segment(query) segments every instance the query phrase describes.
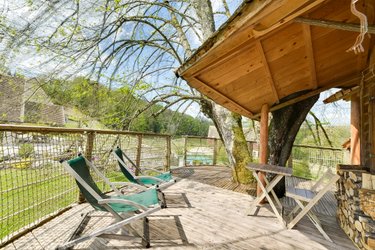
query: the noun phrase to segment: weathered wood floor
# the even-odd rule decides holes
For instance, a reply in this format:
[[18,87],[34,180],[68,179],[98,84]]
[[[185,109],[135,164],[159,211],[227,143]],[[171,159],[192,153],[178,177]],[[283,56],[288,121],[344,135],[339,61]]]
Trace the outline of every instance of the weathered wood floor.
[[[237,192],[251,195],[256,197],[256,185],[252,184],[246,185],[233,183],[231,180],[231,172],[230,168],[226,167],[216,166],[215,167],[209,166],[202,166],[198,167],[190,167],[180,168],[173,171],[175,176],[186,179],[192,180],[203,183]],[[337,202],[334,196],[334,192],[333,190],[326,193],[321,199],[313,208],[313,212],[320,214],[332,216],[336,216],[336,212]],[[310,188],[312,183],[303,179],[294,178],[287,181],[294,181],[293,186],[306,188]],[[288,207],[292,207],[297,206],[293,199],[289,198],[283,198],[282,203]]]
[[[175,171],[177,176],[186,176],[165,191],[169,207],[158,212],[150,217],[150,233],[152,249],[356,249],[337,224],[335,216],[320,215],[324,228],[334,243],[326,241],[308,219],[304,218],[293,230],[287,230],[280,224],[271,211],[270,207],[266,205],[260,209],[258,216],[247,216],[246,212],[253,199],[247,192],[235,192],[211,185],[211,181],[224,173],[217,172],[218,168],[209,167],[213,175],[203,167],[195,167],[190,170],[186,169]],[[80,214],[92,210],[86,203],[75,206],[67,212],[12,243],[6,246],[5,249],[53,249],[59,244],[65,241],[75,228],[80,219]],[[136,249],[141,248],[140,241],[129,242],[116,239],[107,239],[98,238],[78,244],[74,249]],[[85,228],[85,232],[89,232],[95,229],[111,224],[112,218],[95,212]],[[244,186],[239,189],[248,190]],[[193,179],[195,173],[197,180]],[[217,181],[213,182],[219,185]]]

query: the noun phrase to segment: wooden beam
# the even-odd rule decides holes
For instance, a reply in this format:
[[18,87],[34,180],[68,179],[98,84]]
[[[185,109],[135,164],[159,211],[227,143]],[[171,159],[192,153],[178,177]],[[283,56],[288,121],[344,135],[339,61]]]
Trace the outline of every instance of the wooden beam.
[[[336,21],[325,20],[311,19],[302,17],[298,17],[293,20],[293,21],[299,23],[326,28],[336,29],[354,32],[359,32],[360,30],[360,26],[359,24],[351,23],[340,22]],[[371,34],[375,34],[375,26],[373,25],[368,25],[368,33]]]
[[[360,75],[356,75],[356,76],[350,78],[346,77],[346,80],[337,80],[327,84],[324,86],[315,90],[313,90],[309,92],[308,93],[292,99],[279,104],[274,106],[270,108],[270,112],[272,112],[282,108],[296,103],[306,99],[312,96],[314,96],[324,91],[334,87],[343,86],[347,84],[352,83],[356,81],[360,81],[361,80],[361,76]],[[254,119],[259,118],[260,114],[259,113],[250,118]]]
[[351,100],[351,127],[350,125],[351,130],[350,151],[350,156],[351,164],[354,165],[359,165],[361,164],[360,159],[360,110],[360,103],[359,96],[353,96]]
[[[268,139],[268,123],[269,105],[267,104],[263,104],[261,110],[260,131],[260,142],[259,163],[262,164],[267,164],[267,159]],[[262,172],[258,172],[258,176],[264,187],[266,185],[265,180],[265,174]],[[260,196],[262,192],[261,188],[257,184],[257,194],[258,198]]]
[[343,99],[349,98],[351,96],[357,93],[359,93],[360,89],[360,87],[359,86],[355,86],[355,87],[348,89],[341,90],[335,93],[324,100],[323,99],[323,103],[328,104],[328,103],[332,103],[340,100]]
[[309,59],[310,73],[311,77],[311,81],[312,89],[316,89],[318,88],[317,79],[316,69],[315,60],[314,54],[312,41],[311,37],[311,33],[310,26],[308,25],[302,25],[303,32],[303,36],[305,41],[305,46],[307,55]]
[[273,95],[276,101],[276,103],[279,103],[279,98],[274,82],[269,66],[264,52],[262,44],[260,40],[257,40],[256,42],[256,46],[257,50],[261,57],[262,63],[263,63],[266,74],[267,77],[270,85],[270,87],[272,90]]
[[[217,90],[213,88],[204,82],[196,78],[197,77],[193,77],[189,79],[186,80],[189,82],[194,82],[194,81],[201,85],[205,86],[203,87],[205,88],[222,98],[229,102],[242,112],[242,114],[246,116],[251,117],[253,116],[253,113],[242,106],[232,99],[226,96]],[[192,86],[194,87],[198,89],[196,86]]]
[[310,4],[309,4],[304,7],[297,10],[288,16],[287,16],[283,18],[279,21],[266,29],[260,30],[253,29],[253,36],[256,38],[258,38],[265,35],[270,32],[285,24],[299,16],[304,14],[311,9],[317,6],[326,0],[315,0],[315,1]]

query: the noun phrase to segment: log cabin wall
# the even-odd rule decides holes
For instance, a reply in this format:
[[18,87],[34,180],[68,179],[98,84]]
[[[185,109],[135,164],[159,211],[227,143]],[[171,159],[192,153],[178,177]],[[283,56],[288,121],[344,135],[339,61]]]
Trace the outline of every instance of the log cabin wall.
[[366,167],[372,174],[375,174],[375,74],[374,69],[375,65],[372,65],[368,70],[364,72],[364,76],[361,85],[360,97],[361,107],[361,165]]
[[337,215],[340,225],[352,241],[357,245],[359,249],[375,249],[375,166],[374,162],[375,150],[375,74],[373,65],[363,73],[363,77],[360,88],[360,120],[361,166],[357,165],[339,166],[337,171],[340,177],[337,186],[337,194],[338,206]]

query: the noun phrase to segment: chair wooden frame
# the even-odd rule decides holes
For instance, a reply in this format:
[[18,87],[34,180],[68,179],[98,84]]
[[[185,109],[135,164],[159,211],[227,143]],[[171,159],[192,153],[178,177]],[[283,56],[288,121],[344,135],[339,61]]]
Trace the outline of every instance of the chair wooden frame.
[[[331,242],[333,242],[323,229],[320,221],[316,215],[311,211],[312,208],[324,195],[339,178],[339,176],[335,174],[329,169],[312,187],[311,190],[305,189],[296,188],[291,186],[286,186],[286,196],[294,199],[297,205],[291,212],[288,216],[288,220],[287,227],[289,229],[293,228],[306,214],[310,220],[315,226],[322,235],[326,239]],[[322,189],[318,191],[318,188],[323,185]],[[295,214],[300,210],[300,211],[296,216]]]

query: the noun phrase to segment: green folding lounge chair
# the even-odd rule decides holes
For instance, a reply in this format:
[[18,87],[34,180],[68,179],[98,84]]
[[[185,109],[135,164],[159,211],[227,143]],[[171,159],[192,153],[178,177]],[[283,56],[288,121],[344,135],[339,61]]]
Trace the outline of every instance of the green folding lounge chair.
[[[139,184],[148,187],[152,186],[156,186],[161,190],[166,188],[175,183],[176,181],[172,176],[170,172],[162,172],[155,169],[149,169],[145,168],[141,169],[118,147],[111,152],[117,160],[120,168],[123,173],[130,182]],[[148,176],[144,175],[136,176],[131,169],[125,162],[125,159],[130,162],[132,166],[138,170],[140,174],[144,173],[146,171],[153,171],[159,174],[155,176]]]
[[117,229],[125,229],[126,235],[120,235],[120,237],[127,240],[131,240],[138,237],[142,239],[142,245],[149,248],[150,244],[148,236],[142,236],[134,229],[130,225],[130,223],[141,218],[144,224],[145,232],[147,232],[148,222],[147,216],[161,209],[161,206],[159,202],[157,190],[155,189],[148,189],[139,193],[130,195],[124,195],[110,196],[103,193],[98,187],[91,176],[88,165],[89,162],[82,156],[78,157],[68,161],[62,161],[62,164],[69,173],[74,177],[79,188],[85,198],[92,206],[96,210],[109,212],[118,221],[113,224],[97,230],[89,234],[69,241],[58,247],[58,249],[64,249],[69,248],[80,242],[96,237],[108,237],[108,234]]

